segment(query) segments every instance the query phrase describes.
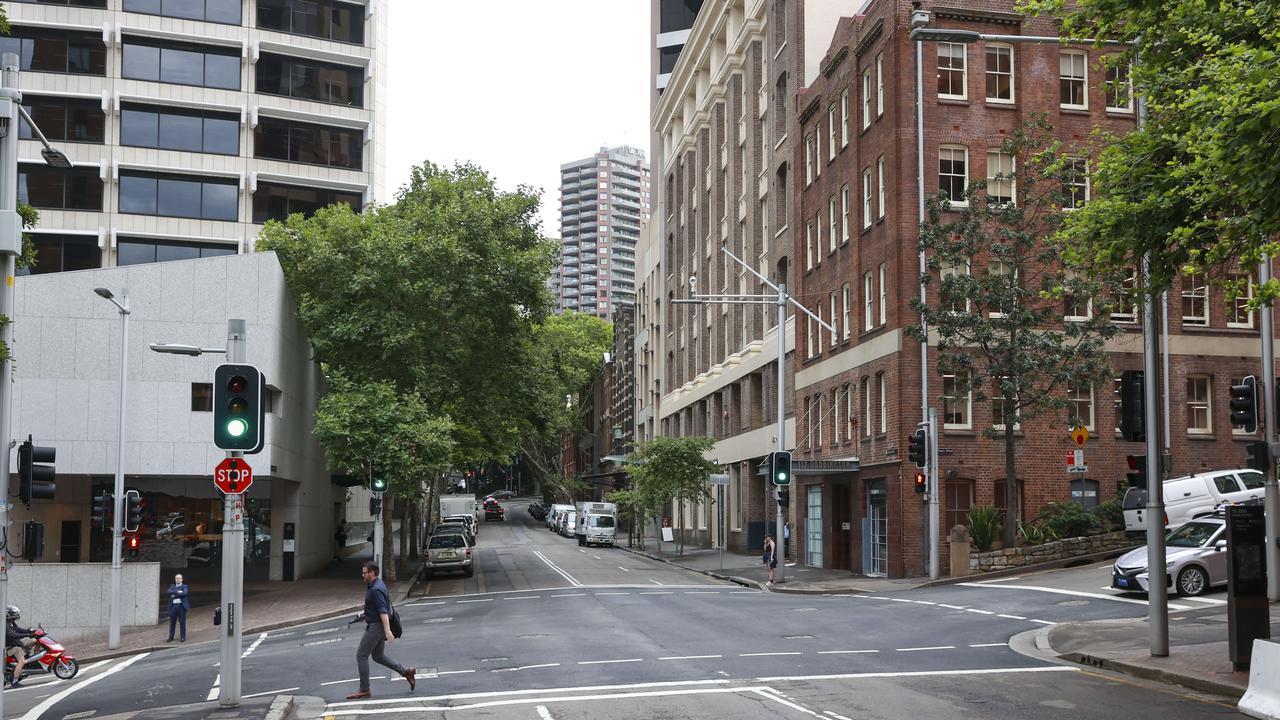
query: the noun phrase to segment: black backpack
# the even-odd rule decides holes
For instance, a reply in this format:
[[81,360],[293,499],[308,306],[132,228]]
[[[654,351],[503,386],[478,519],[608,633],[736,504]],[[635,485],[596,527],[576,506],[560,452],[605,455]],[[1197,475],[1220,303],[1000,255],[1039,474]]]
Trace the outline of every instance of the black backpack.
[[402,637],[403,631],[400,617],[391,602],[388,594],[384,592],[384,597],[386,597],[390,611],[389,616],[389,626],[394,638],[398,639]]

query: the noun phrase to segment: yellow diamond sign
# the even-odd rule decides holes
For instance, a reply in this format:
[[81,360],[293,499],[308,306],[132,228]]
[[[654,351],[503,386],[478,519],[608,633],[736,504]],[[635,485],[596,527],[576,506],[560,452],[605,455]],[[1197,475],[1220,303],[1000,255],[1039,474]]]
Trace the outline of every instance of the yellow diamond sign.
[[1078,447],[1083,448],[1089,436],[1087,429],[1082,426],[1074,428],[1071,432],[1071,437]]

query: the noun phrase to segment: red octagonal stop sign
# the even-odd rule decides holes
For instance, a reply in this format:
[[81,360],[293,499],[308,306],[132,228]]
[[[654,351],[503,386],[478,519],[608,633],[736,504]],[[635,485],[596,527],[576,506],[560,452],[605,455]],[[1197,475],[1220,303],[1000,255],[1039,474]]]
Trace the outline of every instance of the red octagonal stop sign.
[[214,483],[219,490],[226,494],[238,494],[245,493],[252,484],[253,478],[251,466],[242,458],[225,458],[216,466]]

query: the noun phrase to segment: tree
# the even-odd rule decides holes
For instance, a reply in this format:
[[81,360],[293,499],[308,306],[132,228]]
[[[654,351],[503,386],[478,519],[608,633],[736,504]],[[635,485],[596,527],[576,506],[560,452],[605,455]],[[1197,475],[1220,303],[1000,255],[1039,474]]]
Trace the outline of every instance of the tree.
[[[1147,103],[1146,127],[1112,140],[1101,155],[1093,175],[1097,198],[1069,218],[1063,229],[1080,261],[1108,270],[1138,267],[1144,254],[1152,254],[1150,292],[1164,291],[1188,266],[1208,271],[1258,262],[1263,254],[1276,255],[1280,224],[1280,143],[1274,142],[1280,131],[1280,4],[1273,0],[1206,3],[1193,0],[1135,3],[1112,0],[1032,0],[1024,4],[1029,11],[1059,16],[1064,37],[1118,38],[1133,41],[1119,67],[1132,67],[1133,94]],[[1258,302],[1270,303],[1280,288],[1275,280],[1256,290]]]
[[[945,193],[928,200],[928,221],[922,226],[921,245],[929,256],[922,282],[937,288],[939,302],[927,305],[912,301],[938,347],[938,372],[955,376],[953,393],[992,401],[993,426],[983,430],[986,438],[1003,438],[1007,505],[1004,539],[1007,548],[1015,544],[1019,509],[1016,454],[1016,426],[1045,413],[1070,409],[1070,391],[1091,391],[1112,375],[1103,344],[1120,331],[1111,322],[1103,291],[1109,286],[1061,262],[1063,248],[1055,236],[1064,218],[1063,206],[1074,203],[1081,165],[1062,156],[1045,119],[1033,118],[1001,147],[1012,161],[1008,172],[997,175],[993,182],[980,181],[970,184],[962,198],[948,198]],[[925,329],[916,325],[907,331],[925,342]]]
[[[701,502],[710,496],[707,486],[709,475],[719,470],[719,465],[704,456],[714,447],[715,441],[708,437],[690,436],[686,437],[657,437],[638,445],[635,462],[630,468],[637,504],[646,512],[657,514],[666,503]],[[678,552],[683,553],[683,539],[682,535]]]

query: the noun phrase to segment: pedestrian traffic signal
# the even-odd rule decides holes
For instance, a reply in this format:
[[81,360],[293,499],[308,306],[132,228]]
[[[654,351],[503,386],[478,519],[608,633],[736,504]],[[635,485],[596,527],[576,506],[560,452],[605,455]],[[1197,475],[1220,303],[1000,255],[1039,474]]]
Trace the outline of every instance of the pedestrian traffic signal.
[[137,535],[127,535],[125,542],[126,548],[128,549],[130,557],[139,557],[140,539]]
[[264,382],[262,373],[252,365],[234,364],[222,364],[215,369],[213,406],[214,410],[214,444],[222,450],[241,451],[250,454],[259,452],[264,444]]
[[1231,424],[1242,429],[1248,433],[1256,432],[1258,415],[1257,408],[1257,395],[1256,378],[1251,375],[1243,378],[1240,385],[1230,385],[1230,410]]
[[779,486],[785,486],[791,484],[792,470],[792,455],[790,451],[776,451],[770,454],[770,476],[774,485]]
[[133,533],[137,532],[142,522],[144,502],[138,490],[128,490],[125,494],[125,503],[124,528],[125,532]]
[[1126,478],[1130,487],[1138,487],[1143,488],[1147,487],[1147,459],[1145,455],[1128,455],[1126,458],[1129,471],[1126,474]]
[[926,492],[927,488],[927,474],[921,471],[916,471],[914,479],[915,494],[922,494]]
[[388,484],[386,478],[374,477],[370,479],[369,487],[371,491],[375,493],[382,493],[386,492],[388,488]]
[[1120,383],[1120,429],[1122,438],[1127,441],[1138,442],[1145,442],[1145,398],[1144,375],[1142,371],[1128,370],[1122,373]]
[[375,496],[370,498],[369,504],[370,516],[375,518],[381,516],[382,504],[382,498],[379,496]]
[[23,503],[29,505],[32,499],[53,499],[55,492],[55,468],[52,464],[56,458],[56,448],[50,447],[34,446],[30,436],[18,449],[19,496]]
[[1251,442],[1246,444],[1246,449],[1247,455],[1246,466],[1251,469],[1266,473],[1267,472],[1270,461],[1268,444],[1264,441]]
[[112,526],[111,516],[113,507],[113,497],[111,493],[104,492],[101,494],[94,496],[91,514],[91,523],[93,527],[99,530],[105,530]]
[[789,486],[775,486],[776,499],[779,506],[785,508],[789,506],[790,496]]
[[928,462],[928,434],[926,428],[919,428],[908,436],[908,457],[916,466],[922,468],[927,466]]

